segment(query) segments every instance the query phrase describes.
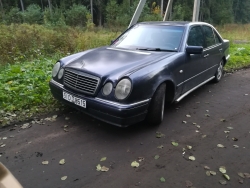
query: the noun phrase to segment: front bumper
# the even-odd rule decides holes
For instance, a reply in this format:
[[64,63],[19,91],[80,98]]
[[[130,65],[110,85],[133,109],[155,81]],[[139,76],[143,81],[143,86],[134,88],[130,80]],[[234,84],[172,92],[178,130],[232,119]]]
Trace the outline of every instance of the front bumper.
[[[148,107],[149,105],[150,99],[144,100],[136,103],[130,104],[123,104],[106,100],[101,99],[99,98],[86,96],[82,94],[77,94],[66,88],[61,84],[57,82],[52,79],[49,84],[53,96],[58,100],[83,112],[95,118],[114,125],[121,127],[126,127],[128,126],[144,120],[146,116]],[[80,107],[73,103],[66,101],[63,97],[63,91],[73,95],[86,101],[86,108]]]

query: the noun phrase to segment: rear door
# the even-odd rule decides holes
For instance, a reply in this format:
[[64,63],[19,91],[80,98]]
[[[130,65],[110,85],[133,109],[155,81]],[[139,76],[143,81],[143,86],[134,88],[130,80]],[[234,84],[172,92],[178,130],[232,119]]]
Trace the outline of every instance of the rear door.
[[205,41],[204,55],[205,59],[206,71],[206,77],[207,79],[210,78],[215,75],[216,71],[220,61],[221,61],[223,55],[222,52],[222,41],[221,39],[213,28],[207,25],[203,25],[202,27],[204,35]]

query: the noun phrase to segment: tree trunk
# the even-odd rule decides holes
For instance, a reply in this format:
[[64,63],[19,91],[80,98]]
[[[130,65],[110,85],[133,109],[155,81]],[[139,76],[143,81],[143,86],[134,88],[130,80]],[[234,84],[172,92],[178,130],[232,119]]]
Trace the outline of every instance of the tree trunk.
[[48,0],[48,3],[50,12],[50,16],[52,16],[52,9],[51,0]]
[[93,0],[90,0],[91,7],[91,11],[92,21],[92,23],[94,19],[93,18]]
[[24,9],[23,0],[20,0],[20,1],[22,12],[24,12]]
[[0,0],[0,5],[2,17],[2,20],[4,16],[4,12],[2,0]]

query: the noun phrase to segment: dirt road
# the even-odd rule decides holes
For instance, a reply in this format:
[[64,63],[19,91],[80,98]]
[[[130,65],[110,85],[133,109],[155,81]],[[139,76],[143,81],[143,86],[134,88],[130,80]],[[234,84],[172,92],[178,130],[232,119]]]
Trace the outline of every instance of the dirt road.
[[[135,187],[150,188],[164,187],[171,188],[182,188],[186,187],[207,188],[224,187],[218,182],[225,179],[219,170],[219,166],[225,166],[227,175],[231,178],[225,186],[235,188],[241,187],[250,188],[250,178],[243,179],[243,184],[238,182],[240,177],[237,173],[250,173],[250,69],[223,76],[222,82],[215,84],[208,84],[197,90],[177,104],[169,106],[165,113],[164,121],[159,127],[147,126],[144,122],[128,128],[118,128],[99,121],[75,111],[59,114],[55,121],[43,120],[44,124],[34,123],[31,128],[24,129],[20,128],[24,123],[15,127],[8,127],[0,131],[1,142],[6,145],[0,148],[1,156],[0,161],[8,167],[25,188],[79,188],[83,187],[95,188],[99,187],[106,188],[131,188]],[[107,172],[96,171],[97,164],[110,168]],[[207,174],[204,166],[210,167],[210,171],[215,171],[217,175]],[[137,168],[131,167],[132,161],[136,161],[141,165]],[[156,132],[163,134],[161,138],[156,138]],[[59,165],[60,159],[65,159],[65,164]],[[195,156],[195,161],[190,160],[189,156]],[[171,145],[174,140],[179,146]],[[106,157],[106,161],[100,161],[102,157]],[[61,180],[62,176],[67,176],[66,180]],[[159,181],[162,176],[166,182]],[[218,147],[218,143],[224,146],[224,148]],[[41,163],[48,160],[47,165]],[[187,145],[193,148],[188,150]],[[142,161],[138,162],[139,156]],[[50,114],[49,117],[55,114]]]

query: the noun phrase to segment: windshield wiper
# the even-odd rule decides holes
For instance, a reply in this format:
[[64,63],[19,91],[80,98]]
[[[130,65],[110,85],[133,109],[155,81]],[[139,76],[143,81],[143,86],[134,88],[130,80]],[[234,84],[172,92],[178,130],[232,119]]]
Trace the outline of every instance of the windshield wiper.
[[173,52],[177,52],[177,50],[171,50],[159,48],[136,48],[136,50],[140,50],[153,51],[162,51]]

